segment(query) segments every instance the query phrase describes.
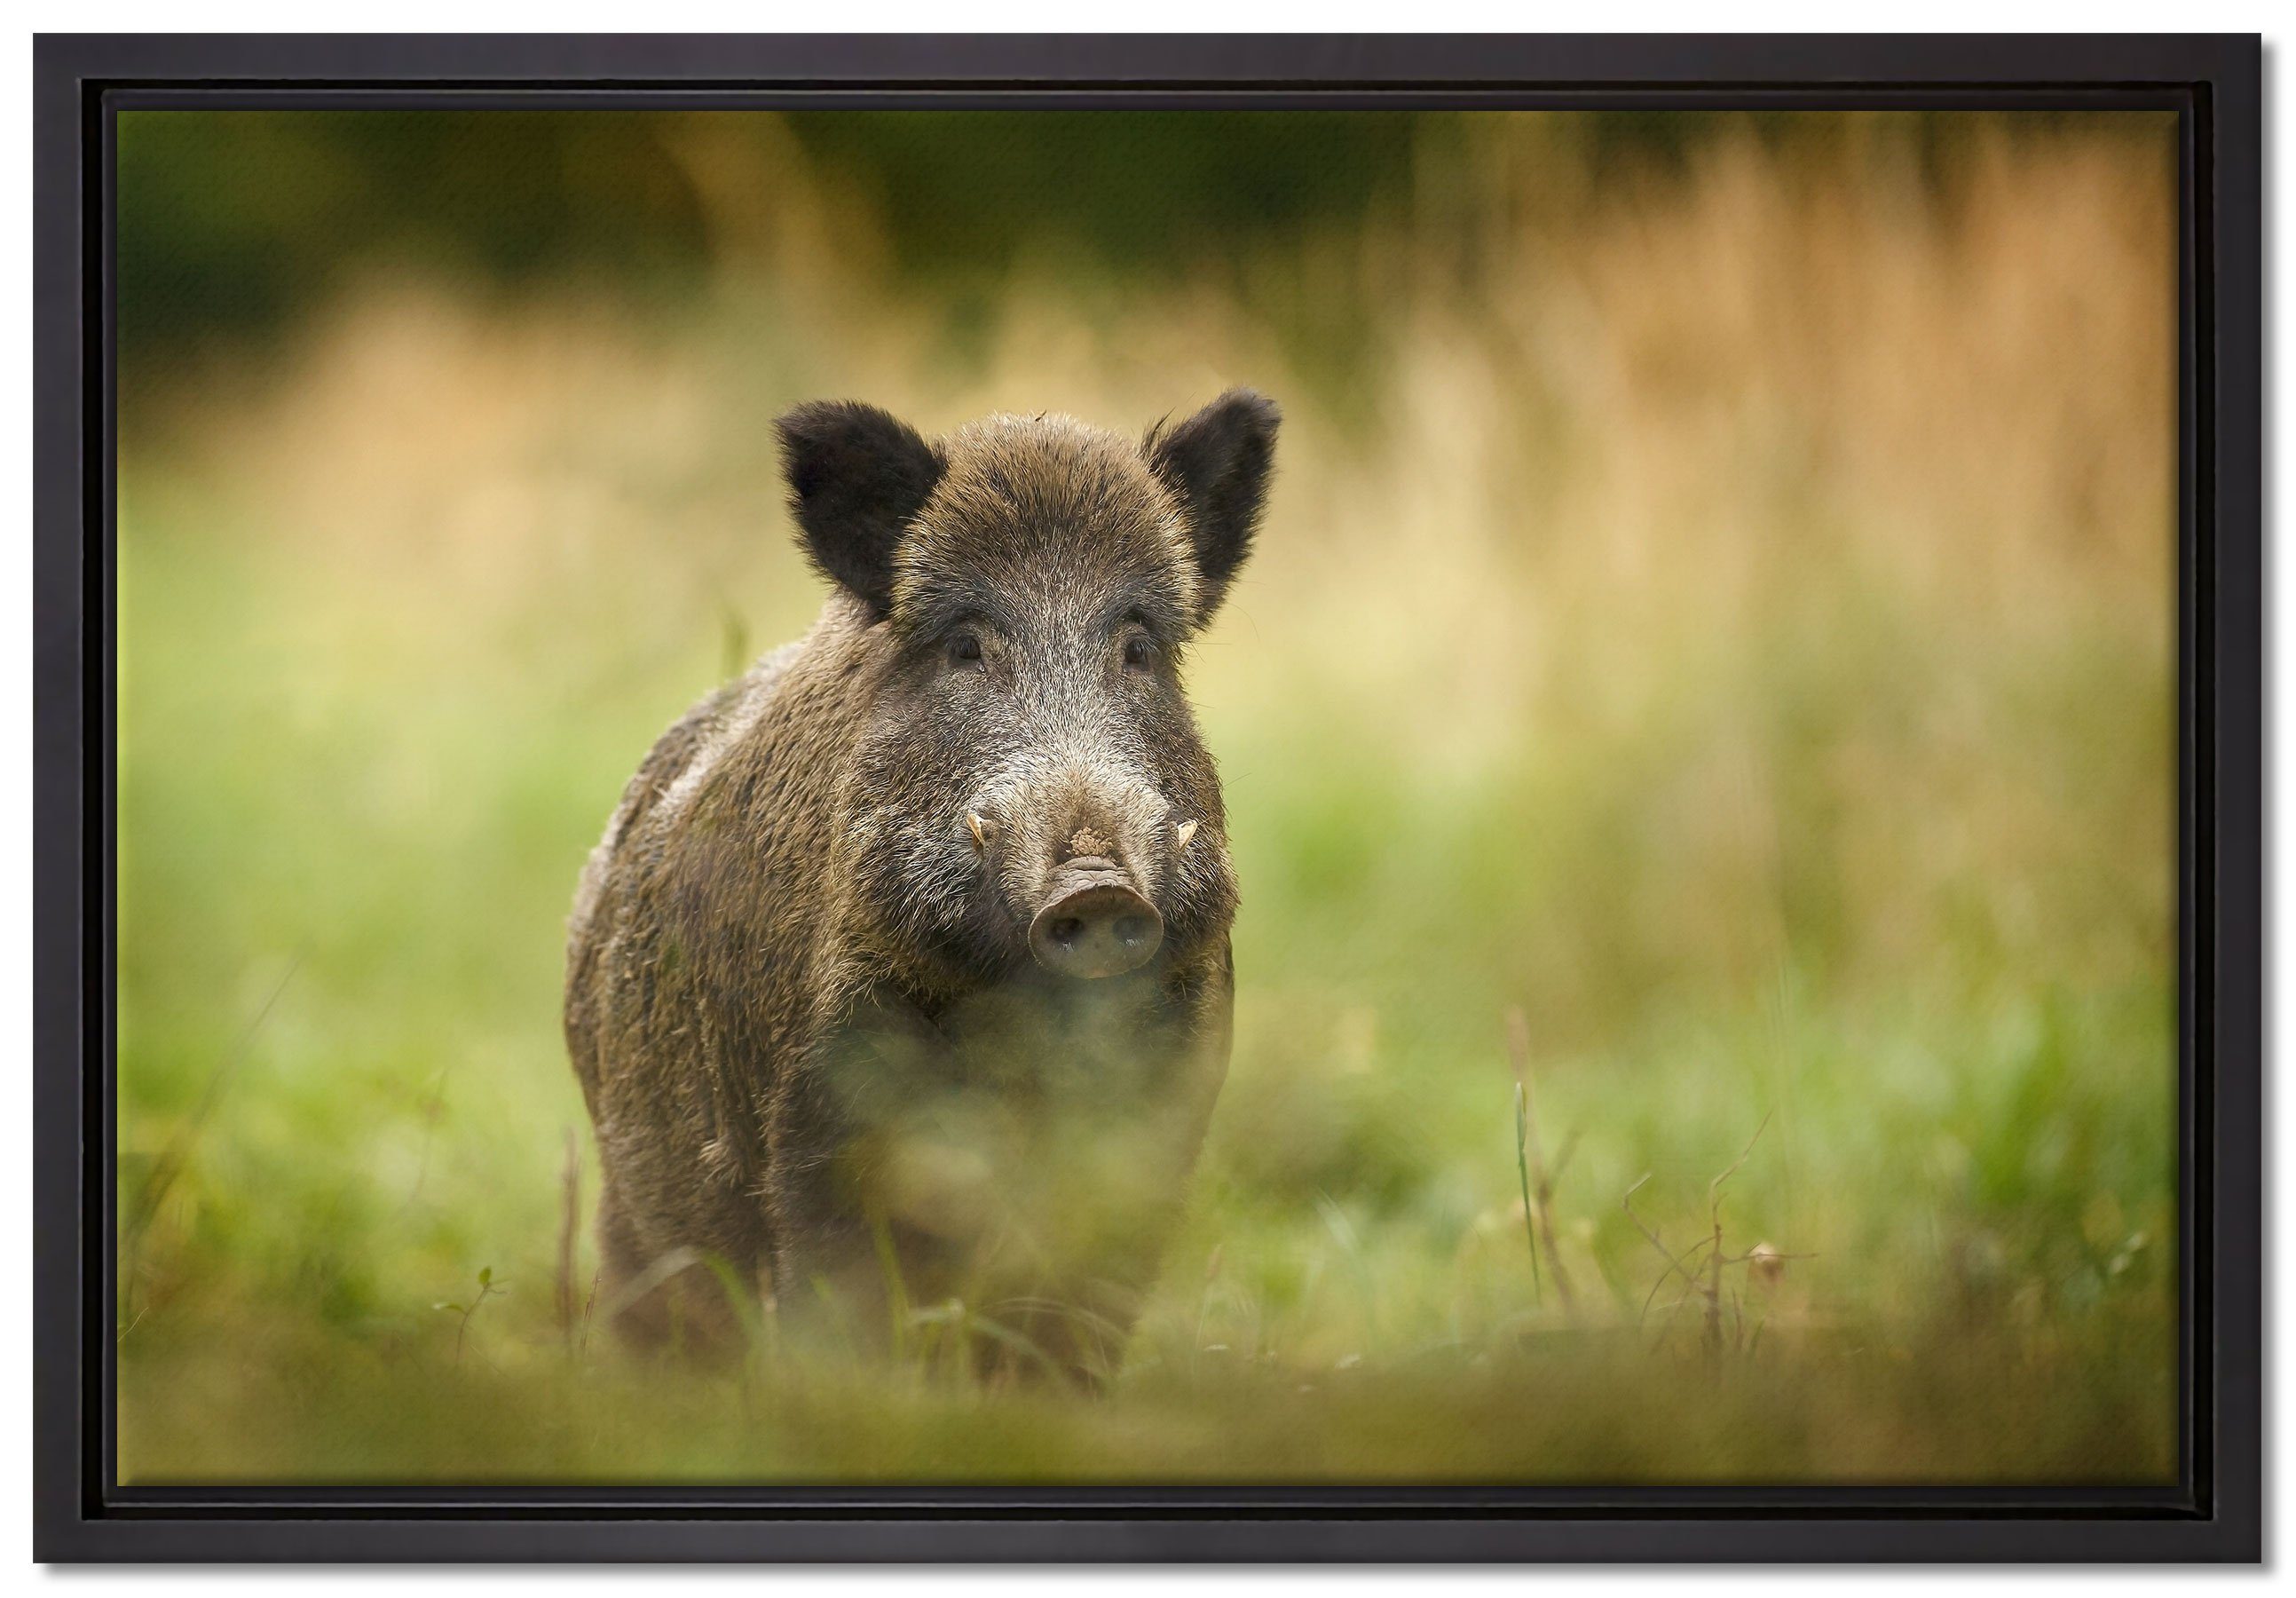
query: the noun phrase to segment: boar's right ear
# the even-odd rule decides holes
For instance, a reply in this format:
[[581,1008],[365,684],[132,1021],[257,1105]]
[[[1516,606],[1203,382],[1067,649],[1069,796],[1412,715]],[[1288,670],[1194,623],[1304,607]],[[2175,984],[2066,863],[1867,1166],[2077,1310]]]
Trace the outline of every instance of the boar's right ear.
[[1281,413],[1272,400],[1246,388],[1231,390],[1177,426],[1167,430],[1161,424],[1151,430],[1142,447],[1151,468],[1180,502],[1203,580],[1201,615],[1210,617],[1248,554],[1264,499]]
[[793,409],[776,421],[784,473],[807,552],[819,571],[867,603],[873,616],[882,620],[890,607],[894,554],[906,525],[919,512],[946,468],[945,457],[913,429],[878,408],[846,401],[809,403]]

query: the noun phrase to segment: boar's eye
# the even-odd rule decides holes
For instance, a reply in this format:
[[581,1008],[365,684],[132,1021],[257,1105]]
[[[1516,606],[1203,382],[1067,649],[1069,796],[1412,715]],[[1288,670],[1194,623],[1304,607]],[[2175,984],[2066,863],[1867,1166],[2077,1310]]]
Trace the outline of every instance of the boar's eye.
[[1123,662],[1127,671],[1145,671],[1152,667],[1155,655],[1155,647],[1153,641],[1144,634],[1136,632],[1127,638],[1123,647]]
[[982,649],[979,635],[970,630],[959,630],[948,638],[946,647],[947,659],[952,667],[960,668],[978,666],[982,659]]

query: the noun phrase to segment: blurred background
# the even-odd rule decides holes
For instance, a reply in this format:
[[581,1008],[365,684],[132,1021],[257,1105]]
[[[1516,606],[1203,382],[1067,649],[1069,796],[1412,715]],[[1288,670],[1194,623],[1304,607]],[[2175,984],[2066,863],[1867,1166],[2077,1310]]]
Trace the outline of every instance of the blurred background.
[[[126,112],[119,121],[119,1457],[122,1479],[2163,1479],[2175,1464],[2174,653],[2175,123],[2152,114]],[[1288,416],[1260,549],[1187,672],[1225,781],[1241,880],[1236,1052],[1182,1242],[1111,1395],[981,1390],[919,1344],[894,1378],[783,1363],[767,1330],[739,1373],[644,1364],[590,1334],[589,1132],[558,1031],[564,917],[583,858],[650,742],[701,693],[808,625],[823,596],[791,543],[768,423],[800,400],[865,398],[935,432],[990,410],[1061,410],[1129,432],[1242,382],[1276,396]]]

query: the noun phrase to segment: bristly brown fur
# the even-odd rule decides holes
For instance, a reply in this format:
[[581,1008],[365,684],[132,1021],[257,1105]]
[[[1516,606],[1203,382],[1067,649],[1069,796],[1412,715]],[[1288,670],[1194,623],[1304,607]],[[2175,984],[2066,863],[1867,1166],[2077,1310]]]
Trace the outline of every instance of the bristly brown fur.
[[[1181,657],[1248,552],[1276,422],[1272,404],[1237,392],[1141,449],[1064,418],[992,416],[932,445],[883,413],[852,405],[804,407],[782,424],[785,461],[807,550],[839,586],[814,628],[693,708],[640,765],[585,874],[570,929],[566,1036],[598,1136],[605,1304],[640,1338],[723,1333],[733,1324],[713,1275],[693,1270],[653,1287],[685,1255],[722,1263],[788,1306],[883,1303],[889,1243],[906,1300],[1010,1298],[1023,1335],[1075,1372],[1105,1369],[1152,1274],[1226,1067],[1232,984],[1227,935],[1237,902],[1218,779],[1181,689]],[[1029,917],[1079,838],[1161,918],[1162,945],[1140,968],[1097,981],[1055,977],[1029,958]]]

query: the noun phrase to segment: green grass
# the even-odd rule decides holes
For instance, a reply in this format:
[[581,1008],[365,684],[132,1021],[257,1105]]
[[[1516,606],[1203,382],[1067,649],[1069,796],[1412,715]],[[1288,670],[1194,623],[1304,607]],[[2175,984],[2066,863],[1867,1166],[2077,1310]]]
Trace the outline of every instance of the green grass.
[[1278,1367],[1221,1347],[1186,1361],[1152,1350],[1110,1397],[1095,1402],[810,1363],[705,1380],[554,1354],[454,1363],[438,1339],[354,1341],[312,1332],[124,1363],[120,1447],[139,1481],[400,1482],[1160,1482],[1926,1483],[2040,1479],[2074,1484],[2161,1480],[2169,1473],[2174,1356],[2152,1318],[2129,1323],[2093,1325],[2084,1344],[2038,1352],[2021,1339],[1944,1335],[1915,1347],[1839,1335],[1820,1347],[1734,1355],[1718,1368],[1695,1353],[1651,1348],[1630,1332],[1532,1334],[1468,1357],[1447,1349],[1336,1368]]
[[[573,874],[627,762],[709,673],[707,639],[660,670],[653,692],[572,693],[520,670],[475,678],[422,649],[379,650],[332,624],[325,597],[177,544],[131,492],[123,874],[122,1204],[132,1214],[171,1142],[184,1156],[124,1264],[120,1458],[127,1479],[891,1477],[1765,1477],[2141,1476],[2166,1471],[2172,1441],[2170,1008],[2139,928],[2098,926],[2054,951],[2073,968],[2121,963],[2115,981],[1999,966],[1986,927],[1882,978],[1862,969],[1858,929],[1807,944],[1774,895],[1735,907],[1773,957],[1715,966],[1651,928],[1635,798],[1674,732],[1662,719],[1584,771],[1493,770],[1430,791],[1390,767],[1330,779],[1342,730],[1275,705],[1212,726],[1225,753],[1248,907],[1238,927],[1238,1052],[1183,1237],[1115,1397],[1100,1406],[768,1363],[737,1421],[724,1376],[632,1365],[600,1336],[570,1359],[554,1310],[563,1133],[584,1120],[554,1026],[562,918]],[[1575,1306],[1534,1292],[1520,1215],[1505,1009],[1528,1001],[1546,1150],[1572,1149],[1556,1187],[1556,1231]],[[1627,1192],[1677,1251],[1704,1229],[1709,1185],[1768,1120],[1722,1198],[1730,1254],[1765,1241],[1793,1257],[1771,1288],[1726,1273],[1730,1343],[1717,1364],[1702,1353],[1701,1314],[1620,1204]],[[1597,952],[1548,976],[1535,968],[1556,939]],[[1784,690],[1856,697],[1836,672]],[[499,1287],[459,1325],[481,1270]]]
[[[2142,367],[2173,265],[2121,224],[2141,161],[2036,144],[1908,235],[1768,168],[1729,164],[1521,248],[1553,268],[1521,287],[1414,276],[1392,385],[1372,437],[1331,419],[1233,309],[1129,287],[1086,310],[1019,283],[985,376],[903,374],[898,302],[864,282],[844,299],[778,257],[655,350],[579,309],[479,313],[414,288],[357,301],[291,365],[125,450],[121,514],[119,1148],[119,1455],[123,1480],[1105,1479],[2163,1480],[2175,1462],[2175,1192],[2168,529],[2173,363]],[[1263,382],[1290,408],[1275,504],[1253,567],[1189,666],[1208,740],[1222,764],[1241,881],[1235,1055],[1181,1234],[1121,1375],[1103,1399],[975,1385],[921,1350],[890,1376],[783,1347],[768,1320],[740,1371],[640,1361],[558,1313],[562,1161],[572,1128],[594,1195],[584,1112],[558,1034],[564,918],[582,859],[650,741],[726,667],[802,630],[819,594],[787,543],[762,428],[783,400],[862,391],[937,426],[989,407],[1058,403],[1116,424],[1201,397],[1220,373]],[[1522,1010],[1556,1244],[1532,1280],[1505,1017]],[[1669,1268],[1720,1220],[1726,1265],[1710,1334],[1705,1289]],[[1703,273],[1763,261],[1723,334]],[[1148,347],[1192,352],[1185,377],[1142,368]],[[1773,1281],[1742,1261],[1757,1243],[1788,1257]]]

